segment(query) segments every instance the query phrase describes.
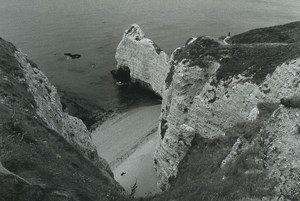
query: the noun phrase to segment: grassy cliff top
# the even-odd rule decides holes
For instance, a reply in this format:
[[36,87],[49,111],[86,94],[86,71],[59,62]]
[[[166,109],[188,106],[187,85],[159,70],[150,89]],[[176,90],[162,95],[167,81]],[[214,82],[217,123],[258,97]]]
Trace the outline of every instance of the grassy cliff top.
[[199,37],[193,42],[177,50],[174,54],[174,63],[184,62],[189,62],[187,66],[193,66],[197,65],[201,68],[209,68],[211,62],[216,62],[221,63],[216,75],[217,81],[229,79],[240,74],[241,74],[247,77],[252,77],[252,82],[258,84],[264,81],[265,77],[269,74],[273,73],[278,66],[284,63],[297,58],[300,56],[300,22],[294,22],[289,24],[264,28],[252,30],[232,37],[224,40],[218,40],[208,37]]
[[230,40],[231,42],[233,41],[236,43],[246,44],[253,43],[291,43],[300,42],[300,21],[289,23],[287,24],[274,26],[270,27],[254,29],[244,33],[233,36]]

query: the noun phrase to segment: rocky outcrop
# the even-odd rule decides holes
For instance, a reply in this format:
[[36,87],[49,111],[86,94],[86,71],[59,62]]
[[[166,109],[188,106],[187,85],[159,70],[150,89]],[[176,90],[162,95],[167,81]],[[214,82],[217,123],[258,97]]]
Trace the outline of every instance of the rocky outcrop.
[[248,149],[249,144],[247,140],[243,140],[240,138],[238,138],[232,147],[231,151],[230,152],[222,162],[220,166],[220,168],[224,168],[227,165],[231,163],[234,163],[237,159],[239,155],[241,155],[242,152]]
[[50,84],[47,77],[39,70],[35,64],[29,61],[24,53],[22,53],[20,49],[19,49],[14,52],[15,57],[19,63],[19,67],[22,71],[21,73],[25,76],[19,81],[26,83],[28,86],[28,90],[32,95],[36,104],[36,110],[37,114],[41,117],[50,128],[56,131],[61,133],[62,129],[62,108],[58,94],[54,86]]
[[102,158],[98,156],[97,150],[95,146],[92,142],[91,134],[88,130],[84,123],[79,119],[75,117],[71,116],[66,113],[63,113],[63,134],[66,140],[70,143],[82,153],[86,158],[94,163],[99,169],[99,170],[103,172],[103,174],[107,174],[108,172],[113,178],[113,174],[108,164],[105,159]]
[[[162,190],[169,188],[169,183],[178,175],[178,167],[188,151],[195,136],[199,136],[204,139],[213,139],[225,137],[227,131],[243,122],[254,121],[260,116],[266,115],[258,109],[260,103],[281,104],[293,108],[298,108],[300,89],[299,85],[300,65],[300,57],[299,32],[300,22],[290,23],[290,24],[255,30],[227,38],[226,42],[205,36],[188,40],[184,46],[176,49],[170,57],[169,65],[170,69],[165,80],[161,79],[159,85],[164,87],[161,91],[163,96],[159,133],[160,137],[155,154],[155,166],[160,179],[159,185]],[[233,163],[239,154],[248,149],[249,142],[245,141],[245,147],[237,140],[230,153],[224,158],[222,167],[229,163]],[[132,60],[136,63],[147,62],[151,56],[140,57],[140,53],[130,51],[126,52],[126,48],[123,52],[117,49],[117,60],[122,54],[136,56]],[[141,72],[146,65],[131,65],[130,71]],[[139,79],[144,76],[136,74],[133,79]],[[137,31],[138,35],[144,36],[143,32]],[[134,27],[126,32],[130,33]],[[288,143],[283,146],[288,147]]]
[[[260,58],[261,47],[249,46],[243,44],[232,46],[224,46],[219,44],[218,41],[203,36],[175,53],[174,60],[174,71],[173,80],[169,87],[166,85],[166,93],[163,98],[162,113],[162,119],[160,128],[161,138],[155,154],[155,162],[158,173],[161,177],[161,181],[160,185],[162,189],[168,188],[169,178],[176,177],[179,163],[182,159],[186,152],[182,153],[188,145],[183,148],[178,142],[184,135],[189,139],[189,135],[182,134],[180,125],[185,124],[193,128],[198,135],[207,138],[213,138],[221,136],[225,136],[225,131],[239,122],[254,119],[257,114],[256,110],[257,104],[261,102],[278,103],[281,98],[300,93],[300,89],[298,85],[300,69],[300,60],[298,56],[292,55],[288,56],[289,53],[284,53],[290,48],[294,51],[300,53],[298,46],[279,45],[282,49],[280,52],[274,49],[277,47],[262,48],[265,54],[273,55],[276,51],[278,63],[267,62],[259,63],[265,58]],[[241,55],[235,58],[235,54],[240,51],[245,51],[245,54],[252,54],[252,58],[246,58]],[[239,73],[233,68],[238,63],[237,68],[242,69]],[[197,55],[189,55],[190,51],[194,51]]]
[[55,88],[33,62],[27,59],[26,55],[10,43],[0,39],[0,137],[0,200],[122,200],[127,200],[120,185],[113,179],[112,174],[106,162],[100,158],[91,140],[91,135],[82,121],[63,112],[59,97]]
[[[145,37],[145,34],[137,24],[133,24],[130,28],[126,30],[121,41],[118,46],[115,57],[117,61],[117,69],[119,70],[119,74],[122,74],[122,71],[129,71],[132,82],[138,82],[143,86],[150,89],[162,97],[164,88],[162,84],[164,81],[169,71],[170,66],[168,64],[169,59],[168,55],[164,52],[151,40]],[[127,81],[120,78],[118,78],[122,81]],[[126,77],[126,73],[124,73],[124,76]]]
[[266,167],[269,172],[269,177],[275,179],[277,184],[275,187],[276,197],[277,195],[277,200],[300,200],[300,174],[299,176],[300,168],[300,145],[299,141],[300,137],[300,108],[289,108],[281,107],[273,113],[272,117],[268,121],[265,128],[261,131],[263,135],[262,134],[262,138],[264,145],[267,149]]
[[61,103],[60,98],[56,89],[49,81],[47,77],[38,69],[36,65],[28,60],[26,55],[19,49],[14,54],[16,58],[20,65],[24,77],[22,81],[28,85],[28,90],[32,95],[36,104],[36,112],[38,116],[42,118],[49,127],[57,132],[62,134],[68,142],[74,145],[87,159],[92,161],[98,166],[100,170],[105,169],[109,170],[110,174],[112,174],[105,160],[99,157],[95,147],[92,143],[91,134],[81,120],[75,117],[69,115],[63,112]]

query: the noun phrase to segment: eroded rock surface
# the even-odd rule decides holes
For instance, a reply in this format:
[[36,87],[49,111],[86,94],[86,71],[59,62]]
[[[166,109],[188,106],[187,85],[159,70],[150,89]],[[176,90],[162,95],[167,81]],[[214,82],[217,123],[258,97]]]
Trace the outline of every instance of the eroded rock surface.
[[[249,118],[253,120],[257,115],[257,104],[261,102],[275,103],[279,103],[280,98],[296,95],[300,93],[300,89],[298,86],[300,70],[300,49],[298,43],[286,44],[271,44],[269,43],[249,46],[245,44],[228,45],[224,45],[219,41],[209,37],[200,37],[191,43],[187,43],[186,46],[176,50],[173,54],[171,63],[174,67],[174,74],[171,83],[166,83],[166,92],[163,97],[162,118],[160,129],[161,139],[155,154],[156,159],[155,163],[159,174],[162,179],[160,185],[164,190],[168,185],[168,180],[172,177],[176,177],[178,164],[182,159],[185,154],[181,152],[186,147],[179,146],[178,140],[185,136],[189,139],[189,135],[182,134],[180,127],[183,123],[194,129],[196,133],[206,138],[212,138],[226,135],[225,131],[239,122],[248,120]],[[267,61],[270,57],[276,57],[276,59]]]
[[68,142],[72,144],[89,160],[93,161],[101,169],[109,169],[107,164],[104,159],[99,158],[96,148],[92,143],[91,134],[81,120],[75,117],[71,116],[66,113],[62,112],[62,107],[61,103],[60,98],[56,89],[49,81],[42,71],[39,70],[36,65],[29,61],[24,53],[23,54],[19,48],[14,54],[20,65],[21,70],[24,75],[24,80],[20,80],[28,84],[28,90],[33,96],[35,102],[37,106],[36,111],[39,117],[41,117],[48,126],[57,132],[62,134]]
[[272,116],[268,121],[265,128],[261,131],[263,132],[262,139],[267,149],[266,167],[269,171],[269,178],[275,178],[277,182],[275,189],[277,200],[300,200],[300,174],[299,176],[300,168],[300,128],[299,124],[300,120],[300,108],[290,108],[282,107],[274,112]]
[[123,70],[129,70],[130,72],[131,81],[140,83],[142,85],[152,90],[156,93],[162,97],[164,89],[163,84],[167,75],[170,67],[168,63],[169,59],[168,55],[164,52],[151,40],[145,37],[145,34],[137,24],[133,24],[130,28],[126,30],[120,43],[117,48],[115,57],[117,61],[117,68]]
[[[164,81],[159,80],[164,87],[161,91],[163,99],[159,129],[160,138],[155,154],[155,166],[160,179],[159,185],[162,190],[169,189],[170,183],[178,175],[178,168],[190,148],[195,137],[207,140],[221,139],[227,137],[228,130],[239,127],[245,124],[251,125],[259,121],[270,123],[269,119],[261,105],[272,105],[267,107],[274,108],[281,103],[292,110],[282,110],[289,115],[298,108],[300,89],[300,57],[299,32],[300,22],[295,22],[290,24],[254,30],[226,39],[226,42],[206,36],[190,39],[186,42],[185,46],[176,49],[170,57],[169,65],[170,69]],[[220,162],[218,168],[224,167],[235,162],[244,152],[255,147],[259,140],[247,139],[241,136],[240,141],[236,138],[233,146]],[[140,53],[118,49],[117,58],[119,62],[122,54],[132,56],[135,63],[147,62],[152,56],[140,57]],[[292,179],[289,185],[289,175],[283,176],[285,179],[280,178],[279,174],[273,174],[275,179],[287,181],[284,187],[293,191],[297,178]],[[130,71],[138,72],[142,71],[149,72],[146,65],[131,65]],[[296,148],[299,143],[294,138],[294,142],[285,141],[282,148],[284,152],[290,142],[292,147]],[[144,33],[137,30],[137,41],[144,37]],[[278,135],[273,135],[276,139],[274,143],[280,142],[282,138]],[[133,79],[145,79],[139,74],[134,74]],[[253,174],[263,170],[255,171],[249,170],[244,174]],[[135,37],[129,34],[130,42],[135,41]],[[284,169],[284,165],[278,165],[278,169]],[[278,123],[278,129],[284,129],[284,123],[281,128]],[[290,196],[285,188],[285,196]],[[264,169],[272,173],[271,168]],[[130,33],[136,26],[126,32]],[[285,131],[291,135],[290,129]],[[256,137],[259,130],[254,132]],[[153,87],[152,82],[148,82]],[[278,121],[283,121],[279,117]],[[255,129],[263,127],[261,125]],[[293,164],[298,167],[297,163]]]

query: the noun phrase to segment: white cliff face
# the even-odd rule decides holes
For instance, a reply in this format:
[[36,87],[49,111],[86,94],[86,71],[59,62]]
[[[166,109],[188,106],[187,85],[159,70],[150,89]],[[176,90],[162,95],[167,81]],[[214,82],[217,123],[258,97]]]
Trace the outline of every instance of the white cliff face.
[[84,157],[93,162],[100,170],[105,169],[111,174],[111,172],[106,161],[98,156],[96,148],[94,144],[92,143],[91,134],[87,129],[83,122],[79,119],[68,114],[62,111],[62,107],[59,96],[56,89],[49,81],[42,71],[41,71],[28,60],[26,55],[19,50],[15,52],[15,56],[19,63],[24,75],[24,80],[21,81],[25,82],[28,86],[28,90],[32,95],[36,104],[36,114],[43,119],[43,120],[50,128],[54,130],[60,134],[71,144],[84,155]]
[[24,78],[29,87],[28,88],[29,92],[33,95],[35,102],[37,106],[37,113],[47,124],[50,128],[60,133],[61,133],[62,129],[62,108],[58,94],[56,88],[52,85],[50,83],[47,77],[36,67],[32,66],[28,60],[26,55],[19,50],[14,53],[16,58],[19,62],[22,69],[24,73]]
[[[184,47],[177,48],[170,57],[169,65],[167,60],[160,61],[161,56],[156,55],[149,39],[144,39],[144,34],[137,25],[134,25],[126,31],[121,42],[118,47],[116,55],[119,68],[127,66],[130,70],[130,75],[133,80],[140,80],[148,85],[150,89],[161,95],[163,99],[159,128],[160,139],[155,152],[155,167],[160,178],[159,186],[163,191],[169,187],[169,181],[177,176],[178,166],[188,151],[195,136],[199,135],[203,138],[214,138],[225,136],[227,130],[241,122],[256,120],[261,112],[257,106],[261,103],[280,104],[280,99],[300,94],[300,58],[295,56],[299,51],[299,47],[283,43],[261,43],[229,45],[209,37],[202,37],[190,39]],[[251,145],[244,139],[238,139],[231,151],[221,164],[221,168],[234,161],[240,153],[248,149]],[[268,166],[271,173],[277,174],[274,167],[268,161]],[[299,143],[293,144],[293,142],[286,142],[285,147],[290,143],[293,149],[297,147]],[[275,135],[275,143],[281,142],[281,136]],[[286,133],[290,135],[292,131],[287,129]],[[154,59],[158,65],[153,65]],[[284,121],[280,117],[277,121]],[[295,51],[292,55],[287,53]],[[285,125],[289,122],[281,122]],[[294,167],[300,167],[298,163]],[[267,130],[272,128],[266,126]],[[285,179],[289,178],[288,174]]]
[[163,85],[170,68],[168,55],[157,47],[155,43],[149,39],[145,37],[144,33],[137,24],[133,24],[128,30],[126,30],[120,43],[117,48],[115,57],[117,61],[117,68],[128,67],[130,71],[130,76],[133,82],[138,82],[148,88],[152,90],[162,97],[164,88]]
[[[188,119],[190,107],[193,102],[193,99],[206,82],[209,76],[212,75],[217,67],[218,64],[212,63],[213,68],[208,70],[200,68],[196,66],[192,67],[188,67],[186,62],[184,65],[181,61],[174,70],[173,80],[169,88],[166,87],[165,95],[163,97],[161,117],[159,127],[160,139],[155,154],[155,167],[160,178],[159,187],[164,190],[169,187],[168,182],[169,178],[176,177],[179,163],[185,156],[191,144],[191,142],[194,137],[196,132],[193,126],[186,124]],[[182,129],[184,128],[190,128],[188,129]]]
[[[73,145],[78,150],[88,159],[94,163],[102,172],[102,173],[106,175],[108,171],[109,175],[113,175],[108,164],[103,158],[99,157],[97,151],[96,146],[92,143],[92,139],[91,134],[88,130],[84,123],[81,120],[66,113],[63,113],[63,135],[67,141]],[[101,170],[106,170],[106,172]]]
[[[225,135],[225,130],[242,121],[253,120],[258,116],[257,105],[260,102],[279,103],[281,98],[300,93],[300,88],[298,85],[299,77],[295,76],[300,74],[300,59],[296,59],[277,67],[274,73],[268,75],[263,83],[259,85],[252,83],[249,79],[242,76],[221,83],[216,86],[211,84],[215,77],[214,73],[217,69],[219,65],[216,63],[212,64],[208,69],[204,70],[196,66],[192,67],[186,67],[180,63],[175,67],[175,72],[173,78],[173,82],[163,98],[163,102],[161,120],[160,133],[164,135],[158,145],[155,154],[155,164],[158,174],[161,179],[159,185],[161,189],[165,189],[169,187],[169,179],[177,176],[178,165],[185,155],[189,145],[181,146],[179,142],[181,139],[190,141],[190,135],[182,132],[180,125],[185,124],[194,129],[194,133],[206,138],[211,138]],[[202,78],[207,76],[207,72],[210,78],[206,80]],[[186,72],[184,76],[181,72]],[[268,88],[267,93],[265,88]]]
[[[91,149],[93,145],[91,141],[90,142],[91,135],[84,124],[81,120],[75,117],[68,115],[67,113],[63,113],[63,134],[67,140],[68,141],[75,145],[79,149],[87,156],[93,152],[95,150]],[[88,157],[93,158],[93,155]]]
[[272,116],[266,124],[266,126],[261,132],[263,133],[262,137],[264,142],[264,145],[267,149],[266,167],[269,171],[269,177],[277,180],[277,184],[275,188],[277,200],[298,200],[300,197],[300,174],[299,176],[300,168],[300,145],[299,141],[300,137],[300,108],[289,108],[281,107],[274,112]]

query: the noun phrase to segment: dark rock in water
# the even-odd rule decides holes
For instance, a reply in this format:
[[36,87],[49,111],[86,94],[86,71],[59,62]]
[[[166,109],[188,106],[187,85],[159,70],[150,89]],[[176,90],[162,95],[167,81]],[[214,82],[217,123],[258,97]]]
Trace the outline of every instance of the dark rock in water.
[[296,96],[296,95],[291,97],[285,98],[280,99],[280,103],[286,107],[291,108],[300,108],[300,96]]
[[82,56],[79,54],[74,54],[68,53],[64,53],[65,56],[68,56],[73,59],[78,59]]
[[127,66],[123,66],[121,67],[116,70],[112,70],[111,73],[115,79],[119,82],[124,83],[129,83],[130,81],[130,70]]

